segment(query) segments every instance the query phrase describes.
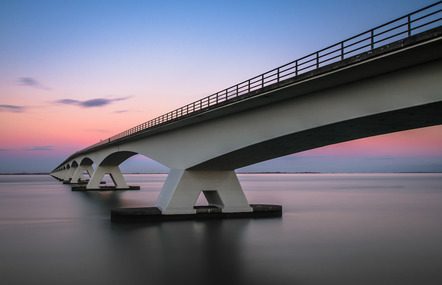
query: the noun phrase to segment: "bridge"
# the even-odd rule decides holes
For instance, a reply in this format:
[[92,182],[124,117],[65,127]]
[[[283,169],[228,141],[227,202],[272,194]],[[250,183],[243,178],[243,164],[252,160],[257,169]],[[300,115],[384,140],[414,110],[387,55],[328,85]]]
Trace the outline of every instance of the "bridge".
[[[204,194],[210,206],[223,213],[245,213],[254,211],[244,194],[234,169],[263,161],[336,143],[388,133],[442,124],[442,38],[441,11],[442,1],[379,26],[201,99],[97,143],[71,155],[51,172],[52,176],[67,183],[85,185],[78,188],[85,191],[105,189],[100,183],[105,175],[109,174],[114,184],[113,190],[132,189],[127,184],[118,166],[123,162],[138,153],[171,168],[155,205],[162,215],[176,215],[194,214],[198,212],[194,205],[200,194]],[[85,172],[91,177],[88,181],[84,176]]]

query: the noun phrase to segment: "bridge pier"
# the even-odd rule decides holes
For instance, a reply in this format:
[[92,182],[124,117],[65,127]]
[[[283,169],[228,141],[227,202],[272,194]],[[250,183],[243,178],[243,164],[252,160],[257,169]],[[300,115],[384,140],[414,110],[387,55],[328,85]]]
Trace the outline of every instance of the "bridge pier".
[[79,165],[76,170],[72,177],[71,182],[72,183],[77,183],[82,180],[84,180],[83,173],[84,170],[86,170],[90,177],[92,177],[94,172],[92,165]]
[[59,178],[59,180],[63,182],[68,171],[68,169],[62,169],[64,170],[60,171]]
[[233,170],[193,170],[171,169],[158,198],[155,206],[161,210],[162,214],[168,215],[181,214],[195,214],[196,210],[194,206],[201,192],[204,194],[210,206],[218,207],[224,213],[252,212],[253,210],[248,203],[236,174]]
[[71,182],[71,179],[77,168],[76,166],[71,166],[65,173],[64,177],[63,178],[63,183],[67,184]]
[[92,176],[89,182],[86,187],[86,191],[88,189],[99,189],[99,186],[101,182],[105,175],[105,174],[109,174],[111,178],[115,185],[116,190],[117,189],[129,189],[129,187],[126,182],[119,167],[117,166],[98,166],[96,170],[94,171]]
[[51,172],[50,175],[56,179],[60,181],[63,181],[62,177],[64,172],[64,170],[60,170],[62,171]]

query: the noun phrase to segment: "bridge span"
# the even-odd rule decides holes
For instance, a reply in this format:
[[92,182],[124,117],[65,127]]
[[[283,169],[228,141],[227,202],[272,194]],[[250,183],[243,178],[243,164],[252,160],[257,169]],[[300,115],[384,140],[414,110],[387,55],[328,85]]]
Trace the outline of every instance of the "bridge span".
[[87,172],[90,178],[83,190],[100,189],[100,182],[106,173],[110,175],[117,190],[129,188],[119,168],[120,163],[137,154],[144,155],[168,167],[170,171],[155,205],[163,214],[196,214],[194,204],[202,191],[209,204],[220,209],[223,213],[252,212],[235,173],[235,169],[263,161],[306,150],[365,137],[429,126],[442,124],[442,49],[441,2],[434,4],[356,36],[221,91],[116,135],[71,155],[51,172],[52,176],[69,183],[75,184],[84,181],[83,172]]

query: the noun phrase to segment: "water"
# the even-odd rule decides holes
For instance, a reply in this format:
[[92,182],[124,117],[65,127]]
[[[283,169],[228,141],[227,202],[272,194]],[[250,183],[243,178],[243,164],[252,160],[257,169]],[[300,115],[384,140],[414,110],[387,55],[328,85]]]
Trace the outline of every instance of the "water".
[[0,283],[8,284],[247,284],[442,284],[442,174],[246,174],[239,177],[250,203],[282,204],[283,218],[198,221],[187,221],[129,225],[110,224],[110,209],[121,207],[153,206],[166,175],[126,175],[129,185],[141,185],[141,191],[72,193],[69,187],[48,176],[0,176]]

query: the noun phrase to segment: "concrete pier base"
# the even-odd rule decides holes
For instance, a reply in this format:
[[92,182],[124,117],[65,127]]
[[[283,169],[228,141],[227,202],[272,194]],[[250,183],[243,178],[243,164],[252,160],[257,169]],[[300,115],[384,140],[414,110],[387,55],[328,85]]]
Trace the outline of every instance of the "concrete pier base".
[[136,190],[140,190],[140,186],[128,186],[124,188],[118,188],[115,186],[100,186],[97,188],[87,188],[86,186],[82,185],[80,186],[74,186],[70,189],[73,191],[119,191]]
[[[86,185],[89,183],[89,180],[80,180],[74,183],[62,183],[64,184],[79,185],[81,186]],[[98,184],[102,185],[106,184],[106,181],[102,181]],[[78,187],[76,186],[75,186],[73,187]],[[101,186],[100,186],[98,187],[103,187]]]
[[194,206],[196,214],[162,214],[162,211],[158,207],[135,208],[127,208],[115,209],[111,211],[111,221],[117,223],[144,222],[159,222],[166,221],[189,220],[214,219],[250,218],[263,218],[282,217],[282,206],[278,205],[252,204],[250,206],[253,211],[249,212],[230,212],[226,213],[217,207],[209,206]]

